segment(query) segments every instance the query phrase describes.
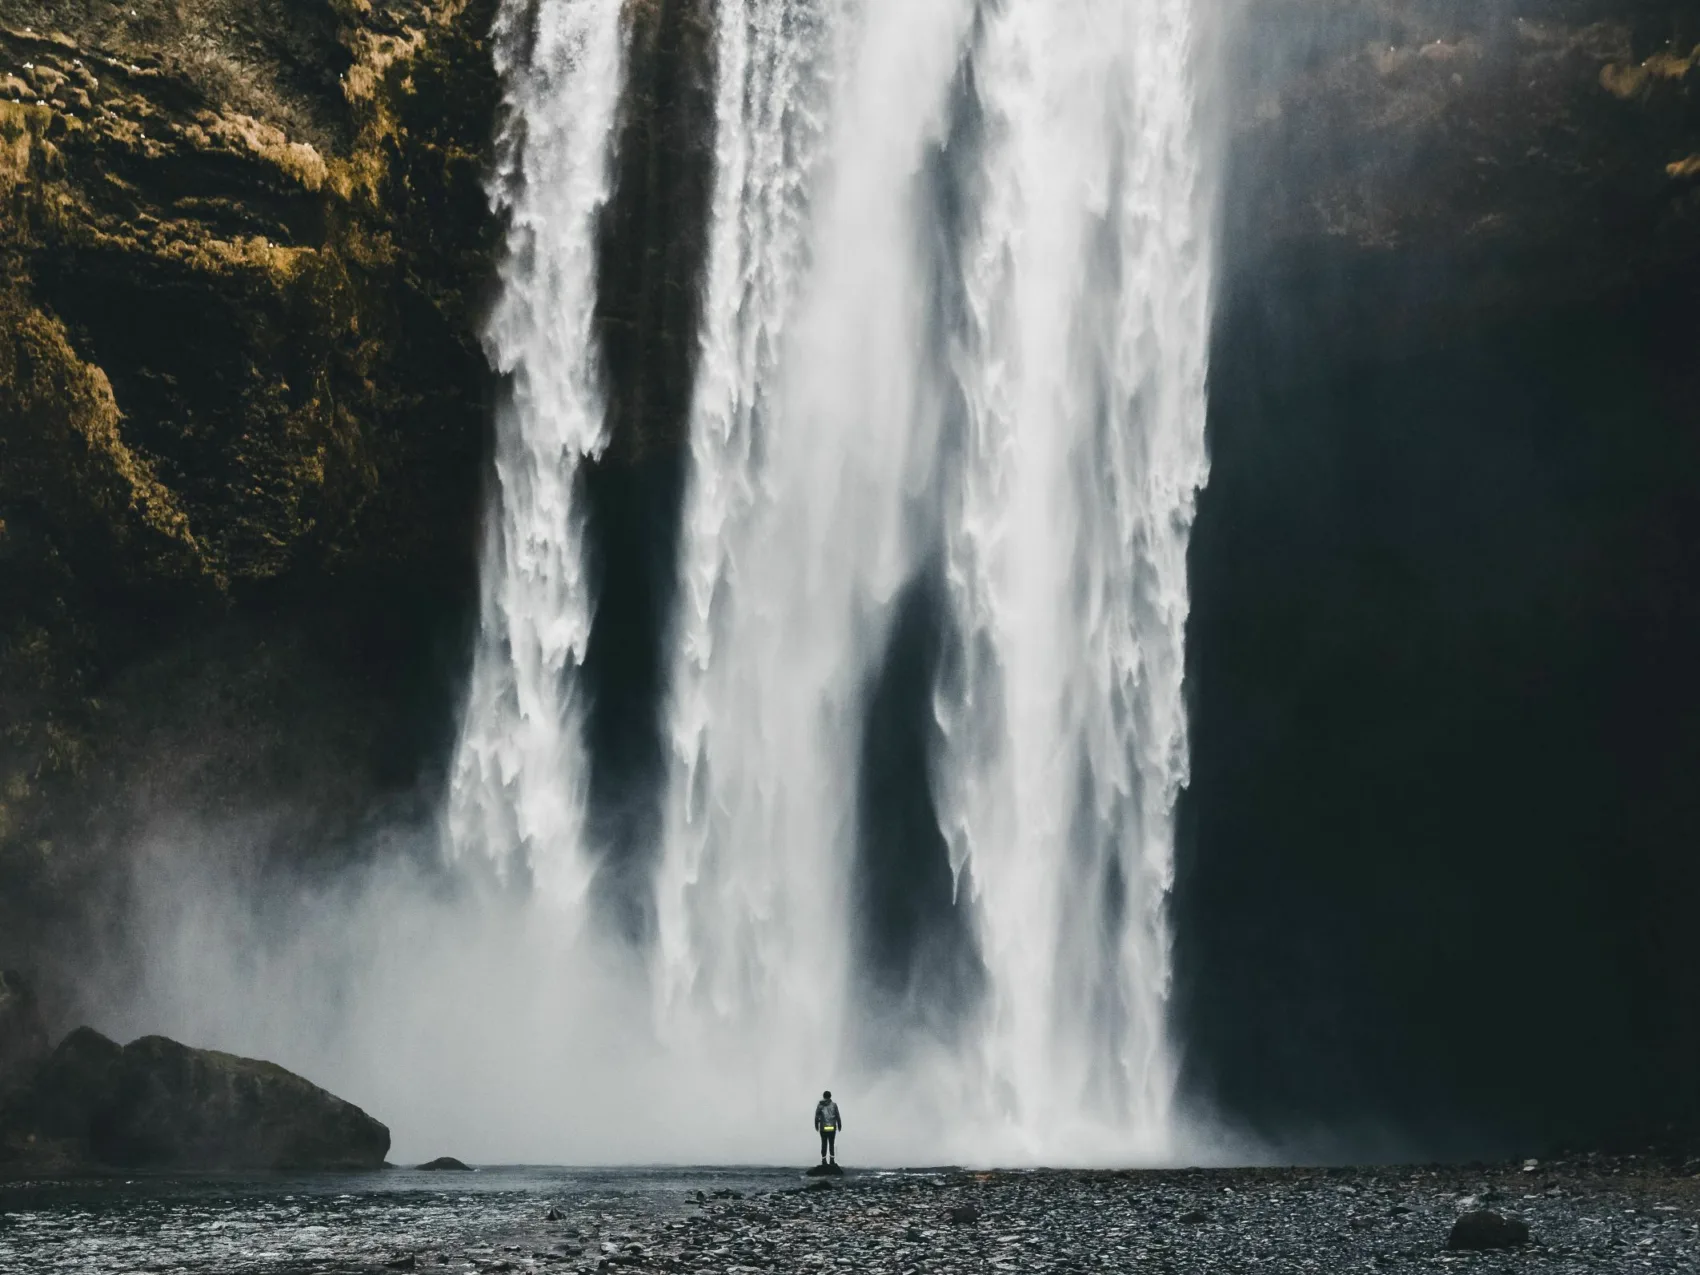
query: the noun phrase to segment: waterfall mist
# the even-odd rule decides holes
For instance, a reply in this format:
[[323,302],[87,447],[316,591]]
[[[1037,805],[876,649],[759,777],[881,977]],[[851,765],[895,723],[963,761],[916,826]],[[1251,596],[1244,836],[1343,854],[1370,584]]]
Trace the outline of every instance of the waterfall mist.
[[[585,657],[597,611],[587,567],[585,472],[607,441],[593,321],[597,219],[604,205],[621,75],[619,0],[513,1],[495,31],[508,108],[494,197],[510,233],[488,345],[510,391],[497,416],[479,635],[443,826],[415,830],[363,877],[265,902],[213,882],[157,888],[155,1026],[278,1058],[377,1112],[397,1131],[397,1155],[557,1161],[785,1160],[808,1148],[804,1117],[823,1086],[844,1097],[846,1154],[865,1162],[1129,1163],[1181,1155],[1175,1049],[1166,1034],[1174,806],[1189,764],[1182,694],[1188,529],[1206,469],[1203,442],[1212,216],[1197,96],[1203,41],[1186,0],[723,0],[719,8],[716,180],[664,702],[656,705],[669,747],[656,846],[601,845],[589,805]],[[613,924],[598,882],[636,863],[648,904]]]

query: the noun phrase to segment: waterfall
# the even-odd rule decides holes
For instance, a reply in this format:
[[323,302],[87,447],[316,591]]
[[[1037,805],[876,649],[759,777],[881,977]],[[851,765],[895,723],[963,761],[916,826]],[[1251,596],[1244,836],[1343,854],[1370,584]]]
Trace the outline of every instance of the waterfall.
[[[581,670],[593,616],[585,569],[581,468],[605,442],[592,324],[596,217],[604,203],[621,70],[619,0],[511,0],[495,31],[508,108],[493,196],[510,229],[489,349],[510,388],[499,415],[480,636],[454,777],[448,831],[459,864],[507,883],[527,906],[477,960],[486,968],[525,953],[519,1047],[492,1049],[547,1093],[556,1074],[583,1087],[561,1124],[594,1135],[602,1156],[645,1155],[782,1158],[814,1092],[837,1077],[859,1159],[1122,1160],[1170,1155],[1175,1064],[1164,1034],[1174,807],[1188,768],[1182,689],[1188,527],[1206,469],[1203,439],[1210,248],[1194,94],[1193,0],[719,0],[716,178],[664,719],[671,754],[653,870],[655,933],[624,940],[581,925],[596,858],[586,846]],[[899,1029],[870,1010],[858,930],[859,779],[871,691],[890,655],[903,601],[918,582],[936,581],[937,676],[911,706],[932,751],[914,776],[936,813],[935,863],[980,973],[947,1016]]]
[[[701,357],[691,425],[692,477],[685,513],[672,691],[673,772],[658,890],[658,980],[663,1024],[700,994],[729,1012],[763,1004],[773,987],[739,988],[739,975],[817,977],[835,962],[820,948],[806,973],[767,946],[795,947],[782,931],[806,921],[798,910],[830,885],[829,847],[802,855],[787,852],[795,843],[814,851],[820,830],[784,826],[807,817],[803,787],[819,780],[783,765],[792,741],[774,737],[800,724],[781,720],[787,706],[782,688],[767,686],[760,663],[784,637],[757,627],[779,614],[735,615],[755,574],[787,565],[761,554],[760,522],[775,511],[780,483],[763,472],[771,430],[783,409],[777,379],[787,327],[805,265],[809,199],[823,143],[825,7],[728,0],[720,6],[717,177]],[[786,805],[774,777],[784,768]]]
[[486,349],[508,386],[496,419],[495,480],[485,532],[480,633],[452,781],[449,815],[450,852],[570,906],[584,899],[592,866],[583,839],[586,781],[579,680],[594,608],[587,581],[578,480],[580,466],[604,446],[604,414],[591,326],[595,299],[595,218],[608,197],[608,154],[621,80],[620,0],[505,0],[493,30],[494,58],[505,89],[492,203],[507,222],[507,244],[500,270],[500,298],[487,327]]
[[[1174,1067],[1164,1036],[1174,806],[1188,766],[1182,693],[1186,539],[1205,470],[1203,435],[1209,256],[1193,90],[1192,0],[863,0],[727,0],[722,10],[719,174],[684,537],[672,717],[675,764],[659,886],[659,1027],[736,1088],[857,1065],[843,1019],[855,1002],[849,934],[859,710],[900,589],[941,553],[952,623],[936,696],[935,803],[985,968],[986,998],[942,1070],[916,1062],[894,1087],[936,1118],[971,1154],[1164,1154]],[[920,180],[929,154],[948,144],[952,94],[967,88],[980,118],[954,244],[928,259],[937,214]],[[962,329],[941,336],[927,290],[939,270],[959,272]]]
[[951,353],[968,419],[948,507],[948,574],[957,635],[936,700],[943,737],[934,768],[954,867],[967,874],[990,994],[978,1050],[989,1090],[1019,1145],[1042,1151],[1103,1134],[1150,1155],[1164,1152],[1174,1067],[1163,1033],[1169,950],[1163,907],[1172,876],[1174,808],[1187,774],[1183,641],[1188,606],[1186,552],[1195,496],[1206,477],[1204,434],[1209,262],[1192,74],[1191,0],[1013,0],[990,10],[974,60],[985,137],[978,218],[961,250],[968,324]]
[[734,1075],[827,1076],[837,1059],[849,989],[848,902],[854,825],[848,814],[861,692],[890,598],[901,584],[912,554],[903,512],[913,473],[932,459],[917,424],[920,390],[908,349],[920,336],[904,182],[940,109],[957,33],[920,6],[886,0],[867,5],[868,40],[845,40],[841,13],[826,3],[731,0],[722,5],[719,176],[685,522],[672,715],[675,767],[659,883],[658,1005],[664,1034]]

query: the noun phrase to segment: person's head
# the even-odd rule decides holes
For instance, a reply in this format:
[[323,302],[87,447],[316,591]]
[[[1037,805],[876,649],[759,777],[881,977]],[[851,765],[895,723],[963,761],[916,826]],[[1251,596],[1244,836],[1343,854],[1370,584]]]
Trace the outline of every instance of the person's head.
[[830,1091],[824,1091],[822,1097],[824,1101],[830,1101],[832,1096]]

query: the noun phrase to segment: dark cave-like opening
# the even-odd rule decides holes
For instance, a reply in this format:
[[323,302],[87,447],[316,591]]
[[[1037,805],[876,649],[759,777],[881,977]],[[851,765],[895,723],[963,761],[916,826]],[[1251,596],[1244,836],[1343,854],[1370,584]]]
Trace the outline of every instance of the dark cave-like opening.
[[1693,279],[1617,303],[1485,324],[1421,348],[1360,349],[1341,359],[1323,300],[1288,293],[1279,307],[1229,303],[1215,339],[1210,430],[1213,469],[1193,541],[1189,674],[1194,756],[1174,895],[1178,983],[1175,1009],[1192,1094],[1231,1119],[1325,1153],[1390,1145],[1438,1154],[1474,1153],[1574,1139],[1652,1136],[1697,1114],[1686,1071],[1699,1041],[1700,956],[1689,921],[1700,884],[1692,853],[1700,822],[1692,775],[1700,758],[1700,516],[1700,433],[1695,432]]

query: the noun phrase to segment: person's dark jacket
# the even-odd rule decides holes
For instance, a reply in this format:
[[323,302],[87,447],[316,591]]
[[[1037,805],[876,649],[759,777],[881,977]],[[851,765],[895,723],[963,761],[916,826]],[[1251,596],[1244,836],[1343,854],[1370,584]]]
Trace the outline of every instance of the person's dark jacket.
[[836,1102],[824,1099],[816,1105],[814,1120],[814,1126],[818,1133],[829,1124],[836,1131],[842,1131],[842,1121],[840,1112]]

